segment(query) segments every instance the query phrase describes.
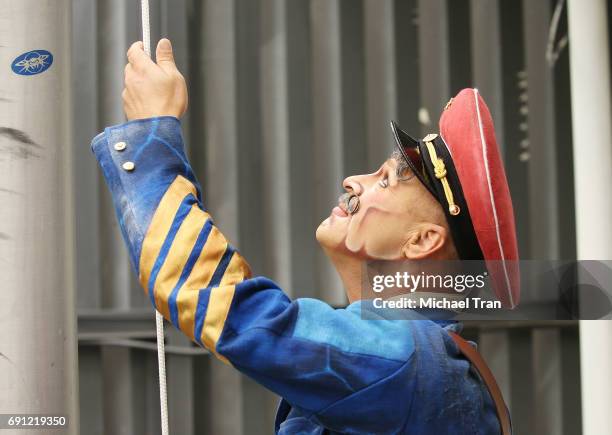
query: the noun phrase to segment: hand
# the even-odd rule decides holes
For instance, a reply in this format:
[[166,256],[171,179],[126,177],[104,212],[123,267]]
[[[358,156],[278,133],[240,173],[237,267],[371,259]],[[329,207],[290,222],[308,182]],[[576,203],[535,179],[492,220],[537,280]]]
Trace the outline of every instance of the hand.
[[128,120],[140,119],[167,115],[179,118],[184,114],[187,108],[188,100],[187,88],[184,78],[175,65],[172,48],[169,39],[160,39],[156,49],[156,64],[144,51],[142,41],[133,43],[127,53],[129,63],[125,67],[124,89],[122,95],[124,110]]

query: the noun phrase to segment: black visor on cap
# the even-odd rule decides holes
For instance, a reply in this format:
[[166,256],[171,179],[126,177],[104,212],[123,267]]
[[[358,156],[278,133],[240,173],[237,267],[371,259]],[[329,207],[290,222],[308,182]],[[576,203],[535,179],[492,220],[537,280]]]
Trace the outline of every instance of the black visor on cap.
[[[435,137],[429,141],[435,150],[438,160],[442,161],[444,165],[445,177],[452,192],[455,205],[460,209],[459,213],[455,215],[450,214],[449,203],[442,182],[436,176],[436,169],[432,161],[431,154],[427,151],[427,157],[424,161],[425,170],[431,179],[435,179],[434,188],[437,193],[436,196],[442,205],[456,249],[460,259],[465,260],[481,260],[484,258],[475,232],[467,202],[465,198],[460,180],[454,165],[454,162],[447,145],[439,135],[435,135]],[[473,266],[481,267],[477,264]]]
[[424,168],[419,147],[419,141],[413,138],[400,128],[395,121],[390,121],[397,147],[411,169],[424,186],[428,189],[433,196],[439,201],[438,195],[430,182]]

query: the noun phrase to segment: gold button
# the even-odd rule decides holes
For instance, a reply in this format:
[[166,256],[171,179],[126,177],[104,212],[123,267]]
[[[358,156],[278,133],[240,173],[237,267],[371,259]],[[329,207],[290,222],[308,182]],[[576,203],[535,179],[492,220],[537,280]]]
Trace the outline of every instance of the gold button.
[[460,212],[460,207],[455,204],[454,204],[450,206],[449,209],[450,214],[454,216],[458,215]]
[[117,151],[122,151],[126,149],[127,145],[125,142],[121,141],[114,144],[114,149]]
[[422,140],[425,142],[430,142],[434,140],[438,135],[436,134],[429,134]]
[[134,162],[128,161],[124,163],[123,162],[122,167],[124,170],[129,172],[134,170],[135,166]]

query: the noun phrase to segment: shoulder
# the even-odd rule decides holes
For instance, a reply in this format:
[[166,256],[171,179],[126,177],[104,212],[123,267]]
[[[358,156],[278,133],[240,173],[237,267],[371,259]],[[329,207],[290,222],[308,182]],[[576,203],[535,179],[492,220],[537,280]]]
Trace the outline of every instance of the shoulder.
[[390,320],[380,316],[374,317],[364,309],[359,302],[354,303],[345,308],[334,308],[318,299],[302,298],[296,300],[297,308],[297,316],[293,335],[333,346],[343,351],[357,354],[368,355],[404,362],[410,358],[415,349],[415,342],[412,330],[414,326],[410,321]]

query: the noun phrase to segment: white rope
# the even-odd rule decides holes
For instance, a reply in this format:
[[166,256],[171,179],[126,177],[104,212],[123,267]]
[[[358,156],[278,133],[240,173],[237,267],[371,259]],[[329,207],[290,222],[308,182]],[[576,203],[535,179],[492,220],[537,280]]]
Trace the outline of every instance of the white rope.
[[[165,349],[163,316],[156,310],[156,328],[157,342],[159,381],[160,400],[161,420],[161,425],[162,435],[169,435],[168,422],[167,389],[166,380]],[[141,0],[142,32],[144,50],[147,55],[151,56],[150,28],[149,11],[149,4],[148,0]]]
[[568,45],[569,39],[567,34],[564,36],[555,44],[555,40],[557,33],[562,11],[566,0],[558,0],[552,17],[549,29],[548,40],[546,51],[546,59],[550,67],[554,67],[556,62],[564,48]]
[[164,331],[163,316],[156,310],[156,327],[157,341],[158,363],[160,397],[161,423],[162,435],[169,435],[168,422],[167,390],[166,383],[165,349],[164,336]]

